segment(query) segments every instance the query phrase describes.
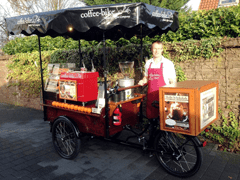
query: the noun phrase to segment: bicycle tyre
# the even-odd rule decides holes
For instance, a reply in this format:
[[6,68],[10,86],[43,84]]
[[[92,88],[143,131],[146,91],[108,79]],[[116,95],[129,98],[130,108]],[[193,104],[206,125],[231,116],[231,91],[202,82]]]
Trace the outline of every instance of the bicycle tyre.
[[175,176],[180,177],[188,177],[192,176],[196,173],[197,173],[201,166],[203,159],[202,150],[200,146],[198,145],[196,137],[179,134],[170,132],[162,131],[160,131],[156,137],[154,141],[154,149],[156,150],[155,154],[157,159],[162,167],[169,173]]
[[74,126],[70,120],[69,119],[60,117],[54,122],[52,130],[52,139],[53,145],[55,149],[60,156],[65,159],[74,159],[78,154],[80,150],[81,142],[81,141],[77,136],[75,131]]

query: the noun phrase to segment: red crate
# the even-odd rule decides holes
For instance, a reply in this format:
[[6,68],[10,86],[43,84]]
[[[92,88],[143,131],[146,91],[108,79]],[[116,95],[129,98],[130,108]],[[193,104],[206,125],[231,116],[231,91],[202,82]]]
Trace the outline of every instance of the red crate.
[[97,99],[98,93],[98,89],[97,78],[99,77],[99,73],[97,72],[83,72],[85,73],[79,72],[62,72],[60,76],[60,80],[76,80],[77,82],[77,101],[84,102],[92,101]]

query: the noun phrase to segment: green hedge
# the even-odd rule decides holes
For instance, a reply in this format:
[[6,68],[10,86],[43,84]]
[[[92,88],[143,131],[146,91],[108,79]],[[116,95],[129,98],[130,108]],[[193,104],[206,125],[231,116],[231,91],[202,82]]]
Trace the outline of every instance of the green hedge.
[[[19,53],[13,56],[9,61],[8,68],[10,72],[8,76],[9,79],[13,79],[19,81],[13,85],[18,85],[20,89],[28,95],[37,95],[40,91],[41,88],[40,75],[39,54],[36,51],[31,53]],[[140,46],[129,46],[117,47],[107,47],[106,49],[107,69],[109,77],[112,81],[112,76],[120,71],[119,67],[118,62],[127,61],[135,61],[135,67],[138,68],[145,65],[141,65],[140,56]],[[44,73],[44,79],[48,78],[47,77],[47,63],[76,63],[77,68],[81,67],[79,64],[80,60],[78,50],[54,50],[52,51],[42,51],[42,57]],[[82,60],[86,66],[88,70],[92,69],[90,54],[94,54],[92,59],[94,63],[95,68],[99,73],[101,78],[103,75],[103,52],[102,48],[97,47],[93,48],[82,48],[83,53]],[[186,79],[185,75],[180,66],[176,62],[175,64],[178,81],[182,81]],[[150,48],[151,44],[143,46],[143,56],[151,56]],[[169,53],[166,48],[164,51],[164,56],[169,58]]]
[[[10,86],[14,85],[19,87],[22,92],[27,96],[35,97],[39,95],[41,88],[40,63],[39,65],[39,53],[37,52],[34,52],[30,53],[19,53],[13,56],[10,60],[7,65],[9,71],[8,78],[10,80],[12,79],[18,82],[16,83],[10,83],[9,86]],[[44,79],[46,79],[47,75],[47,71],[46,71],[48,63],[49,63],[51,55],[54,51],[43,51],[42,54],[42,66],[44,70]]]
[[[225,7],[207,11],[205,10],[200,10],[196,12],[188,13],[179,12],[179,28],[177,32],[169,32],[161,36],[157,36],[153,38],[146,37],[143,39],[143,43],[146,44],[150,43],[156,40],[160,40],[164,42],[175,42],[184,41],[190,39],[203,39],[211,37],[240,37],[239,21],[240,23],[240,5],[237,6]],[[38,51],[37,36],[30,36],[32,37],[18,38],[11,41],[5,45],[3,49],[4,53],[11,55],[18,53],[24,53],[29,52]],[[78,49],[78,42],[71,39],[65,39],[62,37],[51,38],[49,37],[41,38],[41,46],[43,51],[61,49],[69,50],[70,49]],[[128,40],[122,38],[115,42],[108,40],[106,42],[107,46],[124,46],[130,44],[140,44],[140,39],[134,37]],[[81,39],[81,46],[82,48],[90,46],[97,46],[98,42],[94,41],[88,42]],[[101,47],[101,44],[98,46]]]
[[[207,59],[214,57],[218,57],[223,50],[221,47],[221,42],[225,40],[222,38],[211,38],[205,39],[199,41],[195,40],[190,40],[179,43],[172,42],[164,43],[164,49],[163,56],[173,61],[175,65],[178,81],[187,80],[184,73],[178,64],[179,62],[197,59],[203,57]],[[23,85],[22,89],[28,92],[34,87],[36,89],[32,92],[36,92],[40,89],[40,85],[39,64],[37,68],[35,63],[39,63],[39,55],[37,51],[30,53],[19,53],[14,56],[9,63],[8,67],[11,73],[10,73],[9,77],[19,81],[23,83],[28,83]],[[140,49],[140,45],[132,45],[128,45],[120,47],[114,46],[106,48],[107,69],[110,76],[115,76],[113,75],[120,71],[118,62],[127,61],[135,61],[135,68],[144,67],[144,62],[141,62]],[[80,67],[80,58],[78,50],[75,49],[71,50],[61,50],[57,50],[49,51],[42,51],[43,61],[43,68],[46,69],[47,63],[75,63],[78,68]],[[100,73],[100,77],[104,76],[103,75],[103,51],[101,47],[95,46],[90,48],[88,47],[82,47],[82,60],[86,66],[89,71],[92,67],[91,62],[91,54],[95,54],[92,59],[94,63],[96,70]],[[144,44],[143,47],[143,57],[148,56],[150,59],[152,54],[150,50],[151,44]],[[44,71],[46,77],[46,71]],[[38,85],[34,84],[38,82]]]
[[[39,51],[38,41],[38,37],[36,36],[28,36],[30,37],[19,38],[15,38],[15,39],[8,42],[3,48],[4,53],[11,55],[19,53],[25,53],[30,52]],[[50,51],[58,49],[63,49],[67,50],[72,49],[78,49],[78,46],[79,42],[77,41],[75,41],[69,38],[70,39],[66,39],[62,37],[51,38],[50,36],[46,36],[41,38],[41,50],[44,51]],[[92,41],[90,42],[82,40],[80,42],[81,43],[81,47],[95,46],[97,43],[96,41]]]

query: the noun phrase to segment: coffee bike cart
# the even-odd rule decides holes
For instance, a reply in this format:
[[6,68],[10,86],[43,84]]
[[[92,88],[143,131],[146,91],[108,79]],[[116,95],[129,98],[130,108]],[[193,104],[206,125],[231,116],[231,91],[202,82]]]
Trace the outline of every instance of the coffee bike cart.
[[[178,28],[178,12],[142,3],[132,3],[128,4],[118,4],[80,7],[8,18],[6,20],[8,32],[13,35],[22,34],[29,36],[34,34],[38,36],[41,72],[44,120],[50,122],[50,127],[54,147],[60,156],[67,159],[74,159],[80,151],[81,139],[85,135],[101,137],[107,140],[141,148],[142,150],[154,152],[157,159],[163,168],[168,172],[179,177],[188,177],[194,175],[199,169],[202,163],[202,153],[201,149],[205,144],[201,143],[196,136],[217,119],[217,111],[218,83],[214,81],[186,81],[164,87],[159,88],[159,102],[152,102],[153,108],[159,108],[160,116],[153,119],[149,119],[143,130],[135,129],[136,125],[143,122],[142,104],[145,94],[133,93],[135,88],[140,85],[134,85],[134,81],[127,79],[119,80],[120,87],[107,87],[107,79],[105,43],[106,39],[117,40],[122,37],[129,39],[134,36],[142,38],[146,36],[152,37],[171,31],[175,32]],[[55,69],[50,65],[49,72],[58,70],[57,85],[60,89],[51,91],[47,90],[56,87],[54,80],[45,87],[43,81],[43,74],[41,54],[40,37],[49,36],[53,37],[64,36],[79,40],[79,52],[80,50],[80,39],[103,41],[103,52],[104,82],[98,82],[98,71],[86,71],[85,66],[78,71],[71,70],[70,66],[64,69],[55,65]],[[115,137],[123,131],[127,130],[134,134],[121,141]],[[124,61],[121,65],[124,73],[124,68],[128,69],[132,64]],[[134,137],[141,143],[134,143],[130,141]]]

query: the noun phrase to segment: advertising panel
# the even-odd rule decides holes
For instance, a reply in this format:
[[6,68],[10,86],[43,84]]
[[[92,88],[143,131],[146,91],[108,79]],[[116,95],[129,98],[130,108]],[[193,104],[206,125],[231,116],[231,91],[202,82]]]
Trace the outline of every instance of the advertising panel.
[[215,87],[201,93],[200,94],[200,117],[201,129],[208,124],[213,120],[216,119],[217,112],[216,111],[216,87]]
[[164,95],[164,99],[165,111],[164,115],[166,127],[170,127],[176,129],[189,131],[189,94],[185,93],[165,93]]
[[77,101],[77,82],[73,80],[59,80],[59,98],[64,99]]

